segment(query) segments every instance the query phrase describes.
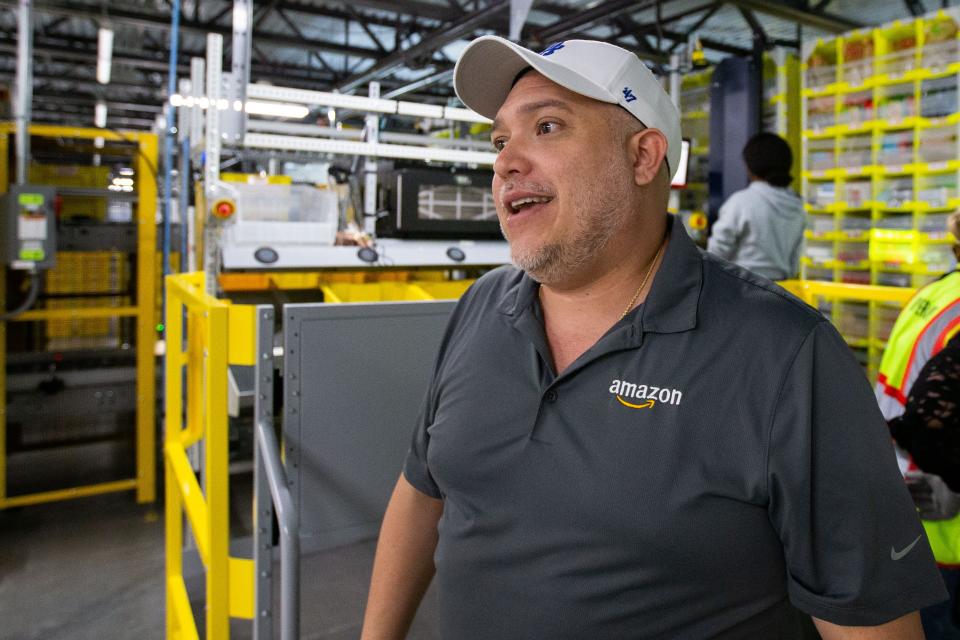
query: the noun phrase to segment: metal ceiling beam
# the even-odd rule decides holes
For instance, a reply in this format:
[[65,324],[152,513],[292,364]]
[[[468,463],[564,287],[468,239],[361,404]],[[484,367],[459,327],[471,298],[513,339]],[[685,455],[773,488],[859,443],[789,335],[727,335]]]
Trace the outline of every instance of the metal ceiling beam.
[[585,30],[592,26],[598,21],[611,19],[627,11],[637,11],[654,6],[655,2],[648,0],[641,2],[634,0],[608,0],[593,7],[579,11],[542,28],[531,29],[532,34],[536,36],[539,41],[544,43],[548,41],[562,39],[575,30]]
[[474,13],[462,16],[460,20],[430,33],[417,44],[405,50],[399,51],[382,58],[366,71],[354,75],[339,84],[337,88],[344,93],[350,92],[370,81],[378,79],[398,68],[420,57],[431,57],[434,51],[460,38],[473,33],[477,29],[497,18],[501,12],[509,9],[510,0],[496,0]]
[[[721,8],[722,4],[721,2],[716,2],[711,6],[709,7],[687,31],[687,38],[689,39],[691,35],[693,35]],[[668,50],[671,54],[684,43],[677,42]]]
[[365,32],[370,38],[381,53],[386,54],[387,50],[365,20],[363,18],[362,14],[351,8],[351,12],[354,16],[353,20],[358,23]]
[[[305,40],[281,34],[258,32],[254,36],[258,44],[301,49],[313,49],[360,57],[376,59],[381,55],[377,50],[318,40]],[[111,8],[105,17],[114,23],[156,30],[166,33],[171,27],[168,17],[159,15],[151,16],[143,13]],[[75,18],[90,18],[89,8],[50,2],[34,3],[34,12],[50,15],[63,15]],[[232,36],[232,27],[184,21],[180,25],[181,33],[206,37],[209,32],[218,33],[227,37]],[[17,6],[17,0],[0,0],[0,6],[12,8]]]
[[438,19],[445,22],[451,22],[463,16],[463,11],[457,10],[447,6],[414,0],[404,0],[400,2],[393,0],[350,0],[350,4],[393,13],[411,15],[421,18],[427,18]]
[[737,7],[740,13],[747,25],[753,33],[754,40],[755,44],[759,44],[761,48],[766,49],[769,39],[765,29],[753,12],[742,7]]
[[[360,13],[368,24],[388,27],[396,29],[398,24],[402,27],[411,27],[421,30],[434,29],[445,21],[451,21],[463,15],[461,11],[454,13],[445,11],[443,7],[438,7],[439,12],[434,12],[434,15],[422,22],[420,17],[407,15],[400,12],[396,13],[397,18],[387,18],[375,15]],[[320,17],[344,20],[354,20],[353,15],[347,11],[333,7],[318,7],[312,4],[307,4],[291,1],[279,2],[276,6],[288,13],[295,13],[312,17]],[[362,6],[363,2],[351,2],[352,7]],[[394,3],[393,12],[397,11],[396,3]]]
[[426,77],[398,87],[394,89],[381,94],[382,99],[393,99],[397,97],[411,93],[420,89],[442,83],[448,83],[452,81],[454,67],[450,67],[431,74]]
[[[93,95],[77,94],[66,96],[58,92],[38,92],[35,96],[35,102],[47,100],[53,101],[57,104],[70,104],[90,108],[91,114],[97,100]],[[107,100],[106,103],[108,110],[131,112],[153,115],[160,113],[164,109],[162,104],[151,105]]]
[[[32,121],[42,123],[53,123],[68,126],[93,127],[93,118],[92,111],[89,115],[78,112],[70,112],[58,110],[44,110],[34,110]],[[155,121],[151,119],[137,118],[111,115],[108,110],[107,130],[121,127],[142,130],[148,130],[152,128]]]
[[[35,55],[40,58],[37,62],[42,63],[44,58],[56,61],[86,63],[93,69],[97,60],[96,39],[73,38],[69,43],[61,39],[36,37],[35,42]],[[290,80],[313,83],[315,89],[316,83],[331,84],[334,80],[334,76],[312,67],[273,62],[268,65],[253,64],[252,72],[256,79],[284,83]],[[121,50],[115,50],[113,56],[115,62],[141,70],[164,72],[168,70],[168,63],[161,57],[152,57]],[[186,51],[181,49],[180,53],[183,60],[178,66],[178,73],[189,74],[189,58],[205,56],[202,51]],[[15,35],[0,32],[0,52],[16,52],[16,42]],[[85,45],[81,49],[76,45]]]
[[728,4],[803,25],[813,27],[834,33],[840,33],[862,27],[862,23],[855,22],[842,17],[818,11],[805,10],[786,5],[776,0],[725,0]]

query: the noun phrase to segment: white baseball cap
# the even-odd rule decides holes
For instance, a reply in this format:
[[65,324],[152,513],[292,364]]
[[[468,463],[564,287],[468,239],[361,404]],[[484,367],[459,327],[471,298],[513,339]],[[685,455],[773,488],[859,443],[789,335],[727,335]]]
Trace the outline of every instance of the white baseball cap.
[[677,170],[681,153],[681,133],[679,112],[652,72],[631,52],[615,45],[594,40],[570,40],[554,43],[538,54],[501,37],[486,34],[470,43],[459,58],[454,71],[454,88],[459,98],[467,107],[492,120],[510,92],[513,82],[520,71],[530,67],[557,84],[579,94],[607,103],[620,105],[647,127],[660,130],[666,136],[668,170],[672,176]]

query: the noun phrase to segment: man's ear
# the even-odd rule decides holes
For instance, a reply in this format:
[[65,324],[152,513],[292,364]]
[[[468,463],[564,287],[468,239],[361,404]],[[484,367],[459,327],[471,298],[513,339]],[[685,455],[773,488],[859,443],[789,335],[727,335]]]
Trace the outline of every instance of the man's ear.
[[655,129],[644,129],[635,133],[629,140],[630,154],[633,161],[634,179],[637,186],[648,186],[658,175],[667,152],[667,142],[663,133]]

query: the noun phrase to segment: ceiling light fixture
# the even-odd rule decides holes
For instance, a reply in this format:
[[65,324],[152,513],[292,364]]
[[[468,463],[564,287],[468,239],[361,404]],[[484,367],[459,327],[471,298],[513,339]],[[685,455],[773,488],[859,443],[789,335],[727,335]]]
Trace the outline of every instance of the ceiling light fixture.
[[309,114],[309,108],[304,105],[274,102],[248,101],[245,106],[245,110],[247,114],[288,118],[294,118],[301,119],[305,117]]
[[98,42],[97,65],[96,75],[97,81],[101,84],[107,84],[110,82],[114,33],[113,29],[106,27],[101,27],[98,31]]

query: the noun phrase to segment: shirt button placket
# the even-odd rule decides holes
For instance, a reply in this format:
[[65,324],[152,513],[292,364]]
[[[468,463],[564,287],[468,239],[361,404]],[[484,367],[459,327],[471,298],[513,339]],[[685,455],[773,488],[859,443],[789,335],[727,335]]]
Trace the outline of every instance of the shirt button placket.
[[545,395],[545,399],[548,403],[552,403],[556,402],[558,398],[558,392],[554,389],[549,389]]

